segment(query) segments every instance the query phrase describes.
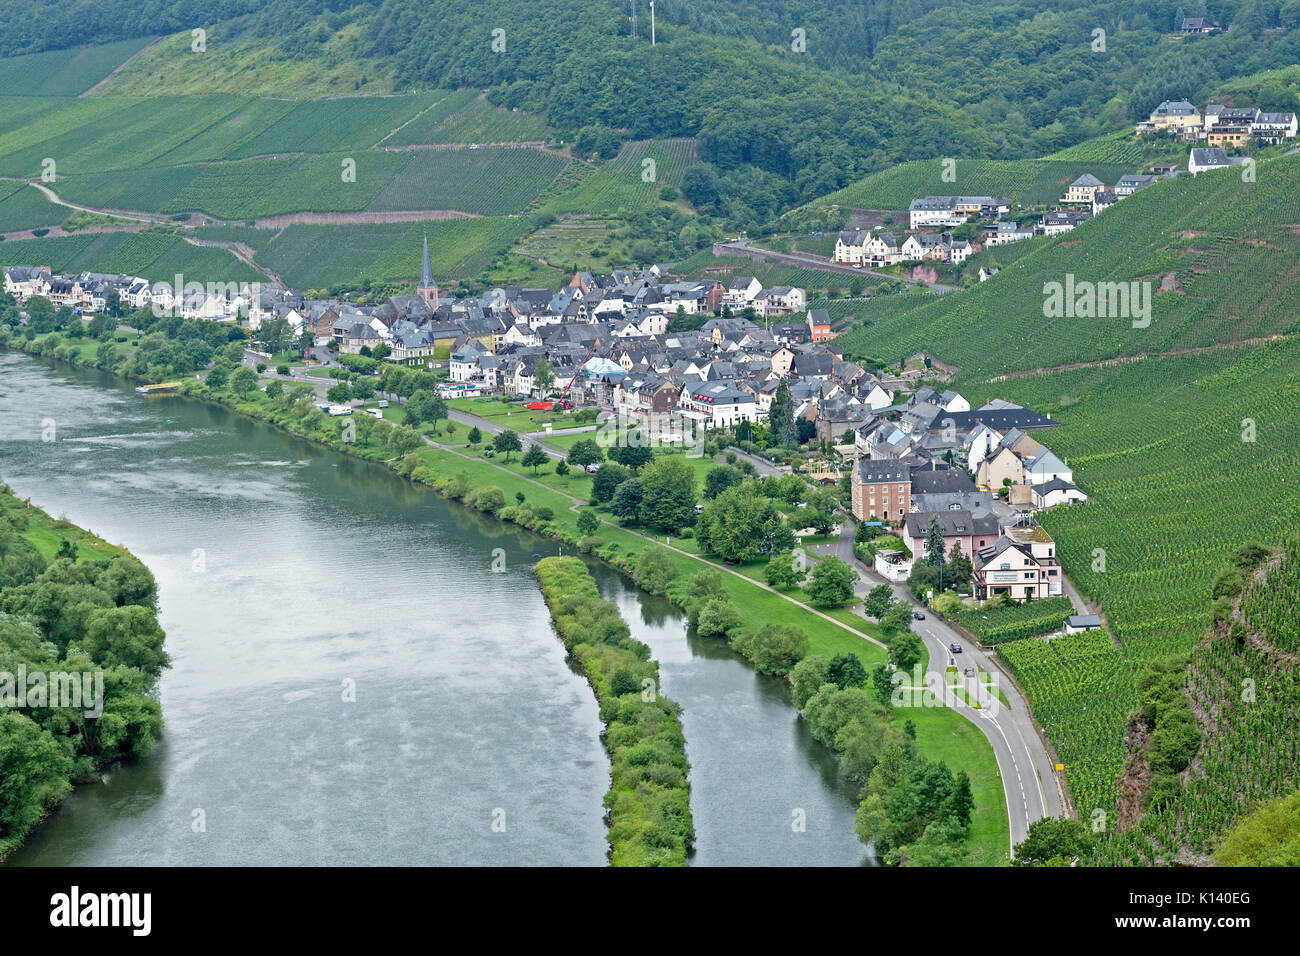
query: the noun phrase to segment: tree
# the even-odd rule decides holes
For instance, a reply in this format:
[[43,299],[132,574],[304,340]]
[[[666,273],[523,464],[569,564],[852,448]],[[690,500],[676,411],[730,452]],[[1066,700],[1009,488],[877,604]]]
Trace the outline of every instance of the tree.
[[605,463],[595,473],[592,480],[592,500],[599,502],[608,502],[612,500],[618,486],[629,478],[630,474],[628,470],[622,466],[615,463]]
[[953,788],[943,811],[944,818],[963,827],[969,826],[973,812],[974,804],[969,776],[964,770],[955,774]]
[[1094,843],[1094,837],[1082,823],[1070,818],[1043,817],[1031,823],[1023,841],[1015,847],[1013,866],[1069,866],[1072,861],[1089,853]]
[[639,516],[644,497],[644,490],[640,480],[634,477],[622,482],[616,489],[613,497],[610,502],[610,510],[615,516],[630,522],[635,522]]
[[467,435],[467,439],[470,445],[476,445],[482,441],[482,433],[477,426],[472,426]]
[[536,475],[540,467],[547,464],[551,458],[542,449],[538,443],[531,444],[521,461],[525,467],[531,467]]
[[533,384],[539,395],[543,395],[549,390],[555,381],[555,375],[553,365],[545,355],[538,355],[534,361],[533,372]]
[[565,460],[561,459],[556,461],[555,468],[555,474],[562,477],[567,475],[570,470],[569,466]]
[[215,365],[208,373],[206,377],[206,382],[209,387],[213,389],[221,389],[225,388],[229,381],[229,374],[225,366],[221,365]]
[[805,578],[807,571],[795,561],[791,551],[774,553],[769,560],[764,572],[764,580],[774,588],[787,589],[795,587]]
[[628,443],[617,446],[610,451],[608,458],[634,471],[639,469],[653,460],[654,456],[653,451],[648,447],[639,443]]
[[873,669],[871,675],[872,692],[879,704],[888,711],[892,704],[893,686],[892,676],[888,667],[881,663]]
[[867,683],[868,675],[860,659],[855,654],[840,654],[831,660],[828,670],[827,679],[842,689],[861,686]]
[[794,408],[787,382],[783,379],[779,384],[769,407],[768,426],[775,441],[785,448],[790,448],[796,445],[798,440],[798,431],[794,418]]
[[258,378],[256,373],[253,369],[246,367],[241,367],[231,376],[230,385],[232,391],[243,397],[246,397],[258,389]]
[[928,563],[937,568],[942,568],[945,560],[943,531],[937,517],[932,517],[926,532],[925,547]]
[[664,549],[656,546],[646,548],[636,560],[632,574],[633,578],[637,585],[653,594],[665,594],[677,573],[670,554]]
[[584,507],[579,513],[577,520],[577,530],[582,536],[587,537],[594,535],[600,529],[600,523],[599,519],[593,510]]
[[326,397],[329,402],[337,404],[343,404],[349,402],[352,397],[352,392],[350,386],[346,384],[341,383],[335,385],[327,390]]
[[1262,803],[1241,819],[1230,829],[1214,857],[1214,864],[1220,866],[1283,866],[1294,867],[1300,865],[1300,790],[1289,795]]
[[425,423],[436,425],[438,421],[448,417],[448,411],[445,401],[440,397],[424,389],[418,389],[409,396],[405,408],[405,421],[409,424],[415,426]]
[[878,619],[883,616],[893,598],[893,591],[891,585],[882,583],[872,588],[864,600],[864,611],[871,616]]
[[896,632],[887,639],[890,660],[900,671],[911,671],[919,664],[925,653],[924,646],[920,638],[914,633],[909,630],[902,632]]
[[754,560],[763,555],[766,535],[782,521],[770,500],[751,484],[729,487],[705,505],[697,523],[696,536],[704,549],[732,563]]
[[506,461],[509,462],[511,452],[520,451],[522,447],[521,439],[518,433],[510,429],[506,429],[496,435],[492,444],[495,451],[505,453]]
[[743,619],[739,610],[728,598],[715,598],[708,601],[700,611],[696,631],[703,636],[726,636],[732,631],[742,625]]
[[282,395],[284,391],[282,383],[277,380],[272,380],[265,386],[265,393],[267,397],[273,399],[278,398]]
[[824,607],[840,607],[853,598],[856,574],[849,565],[837,557],[831,556],[818,561],[812,570],[806,590],[813,604]]
[[670,455],[659,458],[644,468],[640,478],[644,491],[640,517],[644,524],[654,529],[673,532],[689,523],[693,517],[696,498],[694,486],[694,468],[682,455]]
[[969,586],[973,575],[973,563],[962,550],[959,542],[954,542],[948,557],[949,583],[956,587]]
[[711,469],[706,473],[702,495],[706,499],[712,499],[728,488],[743,482],[744,476],[735,468],[720,465]]
[[569,464],[582,468],[604,460],[605,456],[604,451],[598,443],[591,439],[580,439],[569,449],[568,460]]
[[771,675],[783,675],[789,673],[801,659],[807,655],[808,639],[802,630],[794,626],[769,624],[757,630],[745,630],[736,635],[732,642],[736,649],[752,663],[760,673]]
[[46,812],[52,800],[68,789],[73,767],[73,758],[55,736],[24,714],[5,710],[0,713],[0,777],[6,784],[0,791],[0,832],[8,837],[25,832]]
[[75,644],[94,660],[108,666],[122,665],[138,670],[152,680],[158,677],[162,669],[169,665],[170,659],[163,649],[164,636],[152,609],[136,605],[100,609],[91,614],[84,633]]

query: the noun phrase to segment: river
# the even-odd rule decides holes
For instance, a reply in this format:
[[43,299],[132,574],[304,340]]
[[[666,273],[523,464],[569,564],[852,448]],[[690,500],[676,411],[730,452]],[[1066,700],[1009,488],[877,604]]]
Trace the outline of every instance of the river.
[[[7,862],[13,865],[396,864],[601,865],[606,851],[600,801],[609,780],[596,704],[587,683],[567,663],[529,568],[556,544],[444,501],[377,466],[323,449],[214,405],[184,398],[140,398],[129,385],[97,371],[71,369],[12,353],[0,353],[0,475],[21,497],[129,549],[150,567],[159,582],[161,621],[174,664],[160,682],[165,736],[148,759],[111,770],[104,784],[79,787]],[[868,858],[852,831],[853,804],[828,752],[809,738],[778,682],[757,675],[723,645],[694,637],[672,605],[639,592],[612,569],[597,568],[598,581],[663,665],[664,691],[683,704],[698,843],[694,864],[857,864]],[[798,810],[807,821],[803,830],[790,826]]]

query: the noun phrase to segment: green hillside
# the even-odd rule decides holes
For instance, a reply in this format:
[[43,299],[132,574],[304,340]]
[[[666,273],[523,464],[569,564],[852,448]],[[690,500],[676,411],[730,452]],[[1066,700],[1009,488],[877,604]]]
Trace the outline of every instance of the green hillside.
[[[1071,159],[982,160],[956,158],[950,166],[942,159],[909,162],[871,175],[816,201],[816,205],[838,205],[852,208],[906,210],[912,199],[929,195],[987,195],[1008,197],[1023,207],[1054,204],[1064,195],[1067,185],[1083,173],[1091,173],[1110,185],[1122,174],[1141,171],[1138,166],[1124,162],[1102,162]],[[907,223],[905,218],[896,223],[896,228],[906,229]]]
[[136,37],[111,43],[68,50],[61,49],[0,59],[0,90],[9,95],[38,96],[75,96],[87,91],[110,74],[114,69],[146,46],[152,37]]
[[[974,382],[1011,371],[1213,344],[1267,335],[1287,329],[1295,321],[1295,303],[1300,292],[1300,234],[1300,158],[1288,157],[1259,164],[1255,182],[1245,182],[1239,169],[1227,169],[1163,181],[1124,200],[1100,216],[1057,238],[1031,240],[1034,250],[1018,258],[994,278],[956,297],[913,312],[905,323],[884,321],[849,333],[840,340],[846,351],[897,357],[923,349],[962,369],[962,379]],[[1045,284],[1065,282],[1068,274],[1077,282],[1126,282],[1136,280],[1152,283],[1150,325],[1139,329],[1127,318],[1045,318]],[[1175,283],[1171,291],[1158,291],[1166,278]]]
[[264,281],[266,277],[222,248],[195,246],[179,238],[156,232],[73,235],[65,237],[0,242],[0,265],[36,264],[48,266],[56,272],[104,271],[138,275],[152,282],[172,281],[178,272],[190,280],[205,282]]

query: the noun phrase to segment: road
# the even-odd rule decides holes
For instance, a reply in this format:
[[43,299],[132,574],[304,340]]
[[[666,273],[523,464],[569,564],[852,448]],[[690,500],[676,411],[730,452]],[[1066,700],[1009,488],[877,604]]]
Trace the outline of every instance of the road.
[[722,243],[722,247],[746,250],[747,256],[773,262],[826,271],[834,271],[857,276],[872,276],[884,279],[902,281],[910,285],[923,285],[936,291],[946,292],[954,290],[955,286],[940,284],[921,283],[903,276],[877,271],[864,267],[860,268],[833,262],[827,259],[810,254],[777,252],[750,245],[748,240],[742,240],[738,242]]
[[[952,701],[956,710],[977,726],[989,741],[997,760],[1007,806],[1012,848],[1024,839],[1030,823],[1042,817],[1063,815],[1064,802],[1052,759],[1025,701],[1016,688],[1007,682],[998,683],[1008,703],[978,711],[959,699]],[[925,609],[926,620],[913,620],[913,629],[923,640],[929,653],[928,673],[934,673],[946,684],[945,670],[951,657],[961,672],[967,666],[980,668],[990,675],[998,676],[1002,673],[990,659],[944,622]],[[846,521],[836,542],[835,553],[859,571],[858,594],[863,596],[879,583],[889,583],[896,597],[907,602],[915,610],[924,610],[902,583],[889,582],[857,560],[853,553],[853,527]],[[962,646],[961,654],[951,655],[948,646],[955,642]]]

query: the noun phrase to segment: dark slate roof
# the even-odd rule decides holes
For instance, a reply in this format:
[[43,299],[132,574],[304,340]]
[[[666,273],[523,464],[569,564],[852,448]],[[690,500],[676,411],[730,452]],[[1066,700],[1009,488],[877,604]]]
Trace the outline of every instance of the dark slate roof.
[[942,424],[946,426],[951,419],[951,427],[963,431],[969,430],[981,423],[1000,432],[1013,428],[1026,429],[1056,427],[1058,423],[1029,409],[1018,408],[1002,410],[974,410],[967,412],[957,412],[945,413]]

